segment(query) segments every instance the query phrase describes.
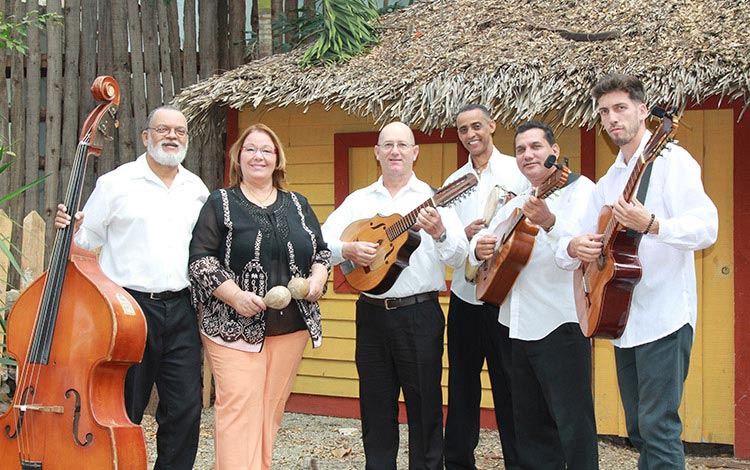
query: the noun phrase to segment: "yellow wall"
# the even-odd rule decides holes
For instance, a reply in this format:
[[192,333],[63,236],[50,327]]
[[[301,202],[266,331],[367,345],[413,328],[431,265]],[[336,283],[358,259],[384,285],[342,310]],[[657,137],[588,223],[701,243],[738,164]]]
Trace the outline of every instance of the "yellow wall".
[[[732,189],[732,137],[732,111],[691,111],[686,114],[677,135],[680,141],[703,166],[706,189],[720,209],[720,238],[715,246],[696,255],[699,286],[704,284],[710,288],[699,289],[699,323],[682,410],[685,427],[683,439],[694,442],[733,443],[733,386],[734,382],[733,341]],[[287,152],[290,188],[307,196],[322,223],[334,208],[334,158],[333,135],[337,133],[378,131],[372,121],[350,115],[337,108],[326,111],[322,106],[314,105],[307,109],[294,107],[269,110],[247,110],[240,113],[240,129],[256,122],[266,123],[279,135]],[[322,301],[324,338],[322,347],[315,350],[307,346],[294,390],[298,393],[348,397],[358,397],[357,373],[354,363],[354,305],[355,295],[334,293],[330,282],[329,292]],[[602,434],[626,435],[614,372],[612,348],[609,342],[596,340],[594,352],[594,382],[598,432]],[[420,156],[415,170],[419,177],[436,187],[455,169],[455,147],[448,144],[420,145]],[[350,190],[367,185],[377,177],[378,171],[371,148],[351,149]],[[559,129],[557,133],[563,156],[570,158],[570,166],[575,172],[580,169],[580,132],[576,129]],[[611,165],[614,154],[607,139],[600,135],[597,139],[597,177]],[[504,153],[513,154],[513,131],[499,127],[495,134],[495,144]],[[493,407],[488,376],[483,372],[483,407]],[[443,388],[447,388],[447,353],[444,359]],[[443,306],[447,315],[447,298],[442,298]]]

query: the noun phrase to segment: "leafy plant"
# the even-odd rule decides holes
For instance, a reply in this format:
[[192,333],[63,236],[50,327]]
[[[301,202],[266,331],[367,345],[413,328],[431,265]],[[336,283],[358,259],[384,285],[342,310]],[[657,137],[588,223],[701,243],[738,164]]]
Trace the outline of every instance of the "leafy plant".
[[323,28],[315,43],[308,49],[300,60],[300,64],[304,67],[308,67],[321,64],[326,65],[347,61],[378,42],[376,24],[379,17],[379,12],[372,0],[321,0]]
[[28,33],[29,28],[34,27],[40,29],[44,29],[46,24],[50,23],[57,24],[61,24],[62,17],[60,15],[47,13],[41,14],[37,11],[31,11],[16,22],[14,15],[4,16],[0,12],[0,50],[9,50],[14,51],[23,55],[27,52],[28,48],[24,41]]

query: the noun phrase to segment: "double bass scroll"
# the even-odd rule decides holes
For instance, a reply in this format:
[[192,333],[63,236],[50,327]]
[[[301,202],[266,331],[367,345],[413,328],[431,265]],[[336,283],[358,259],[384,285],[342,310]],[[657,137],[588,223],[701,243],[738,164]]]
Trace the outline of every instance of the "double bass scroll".
[[[48,269],[21,294],[10,312],[7,325],[7,350],[18,364],[16,393],[8,410],[0,419],[0,470],[66,470],[72,468],[104,470],[146,469],[147,461],[143,430],[128,419],[124,405],[124,382],[127,369],[142,358],[146,335],[146,323],[139,306],[128,293],[105,276],[99,267],[96,255],[73,246],[73,224],[57,231]],[[100,155],[105,140],[111,139],[119,100],[119,87],[112,77],[98,77],[91,88],[96,100],[104,101],[89,114],[82,128],[64,203],[74,213],[79,207],[86,162],[91,155]]]

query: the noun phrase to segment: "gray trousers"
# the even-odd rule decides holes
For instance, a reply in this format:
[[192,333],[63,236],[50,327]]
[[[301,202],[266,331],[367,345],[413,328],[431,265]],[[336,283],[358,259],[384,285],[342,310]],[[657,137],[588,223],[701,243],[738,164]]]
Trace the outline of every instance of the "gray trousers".
[[638,470],[648,470],[685,469],[684,451],[681,439],[682,425],[678,412],[683,393],[684,383],[688,373],[690,355],[693,337],[692,327],[687,324],[673,333],[650,343],[630,348],[615,348],[615,354],[619,387],[625,413],[627,430],[631,442],[640,452]]

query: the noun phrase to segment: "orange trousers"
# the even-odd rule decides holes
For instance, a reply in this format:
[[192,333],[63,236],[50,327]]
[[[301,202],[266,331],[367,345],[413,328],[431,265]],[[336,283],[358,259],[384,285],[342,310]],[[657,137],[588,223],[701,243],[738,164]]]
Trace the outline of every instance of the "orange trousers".
[[267,470],[271,468],[273,448],[277,433],[280,426],[286,402],[291,392],[304,349],[309,337],[309,332],[305,330],[285,335],[266,337],[262,350],[258,353],[235,350],[218,344],[202,336],[203,343],[214,378],[216,394],[215,403],[215,470]]

